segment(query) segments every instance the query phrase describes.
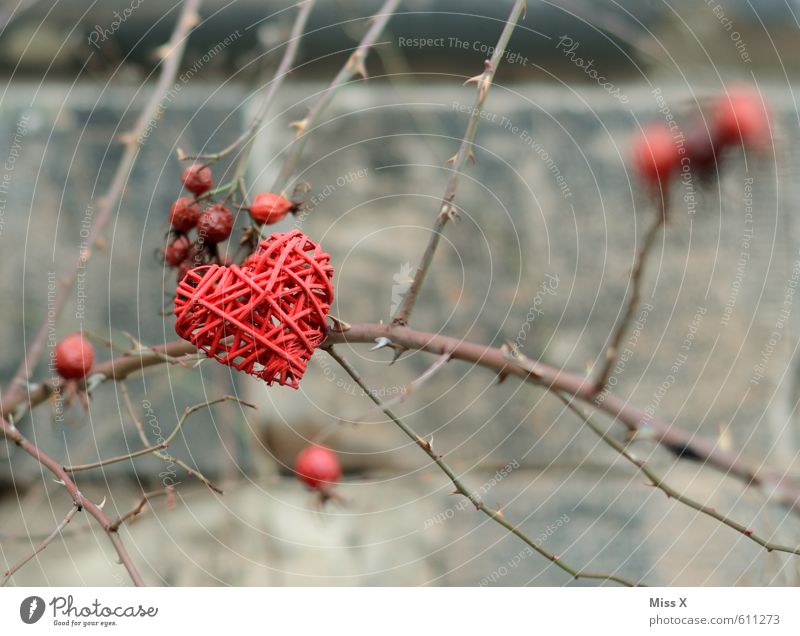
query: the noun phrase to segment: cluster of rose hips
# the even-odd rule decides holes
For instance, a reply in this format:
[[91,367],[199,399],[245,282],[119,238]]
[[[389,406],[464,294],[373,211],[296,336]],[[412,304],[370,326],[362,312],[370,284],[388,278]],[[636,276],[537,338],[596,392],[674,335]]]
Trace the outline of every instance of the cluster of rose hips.
[[768,144],[770,137],[770,125],[769,118],[759,93],[745,85],[735,85],[712,101],[707,122],[696,122],[688,128],[686,134],[676,133],[665,124],[650,124],[635,138],[632,156],[633,165],[645,183],[652,187],[664,187],[681,170],[684,163],[701,176],[712,173],[716,164],[728,148],[739,146],[753,148],[762,148]]
[[[213,178],[210,168],[205,164],[193,163],[184,170],[181,176],[181,183],[186,190],[194,196],[181,196],[171,205],[169,215],[170,230],[168,243],[162,252],[165,264],[177,270],[177,277],[180,281],[189,269],[209,262],[219,262],[218,244],[227,240],[233,231],[234,215],[225,204],[211,201],[210,196],[213,185]],[[260,225],[277,223],[289,213],[297,211],[298,204],[274,193],[259,193],[247,210],[255,223]],[[191,234],[196,231],[196,239],[192,241]]]

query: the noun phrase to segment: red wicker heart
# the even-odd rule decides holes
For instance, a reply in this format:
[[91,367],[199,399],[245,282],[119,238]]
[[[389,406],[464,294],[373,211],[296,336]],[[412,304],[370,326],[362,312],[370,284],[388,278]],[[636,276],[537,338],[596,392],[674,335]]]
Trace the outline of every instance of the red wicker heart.
[[262,241],[243,267],[212,265],[197,267],[188,272],[177,287],[174,312],[177,317],[175,329],[177,334],[222,363],[260,378],[270,385],[274,382],[296,388],[314,350],[324,339],[326,317],[333,299],[332,268],[329,255],[300,231],[294,230],[287,233],[277,233]]

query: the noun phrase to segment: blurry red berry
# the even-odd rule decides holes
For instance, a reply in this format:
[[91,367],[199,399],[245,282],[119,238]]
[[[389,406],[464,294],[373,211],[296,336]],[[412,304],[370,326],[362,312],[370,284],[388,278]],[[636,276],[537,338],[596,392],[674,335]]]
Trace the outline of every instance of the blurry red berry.
[[192,261],[191,259],[187,259],[178,264],[176,271],[176,279],[178,283],[185,277],[189,270],[193,269],[197,264]]
[[295,204],[284,197],[273,193],[268,192],[266,193],[260,193],[256,195],[250,208],[250,214],[255,221],[262,224],[272,224],[277,222],[284,218],[287,214],[295,208]]
[[341,478],[341,465],[335,453],[329,449],[322,446],[313,445],[305,448],[298,455],[295,462],[295,471],[298,478],[310,488],[315,489],[320,489],[333,484]]
[[632,159],[634,167],[640,175],[648,184],[657,185],[665,183],[678,168],[680,163],[679,151],[674,138],[669,128],[665,125],[654,124],[647,127],[638,135],[633,144]]
[[170,224],[173,229],[180,231],[185,232],[196,226],[200,212],[197,204],[191,197],[179,197],[172,205],[170,209]]
[[213,204],[204,210],[199,217],[197,225],[198,237],[210,243],[218,243],[227,239],[233,230],[234,218],[231,212],[221,204]]
[[211,170],[207,166],[200,164],[192,164],[183,171],[181,178],[181,182],[185,188],[196,196],[200,195],[211,189],[213,182]]
[[759,93],[747,85],[736,85],[729,88],[726,93],[719,98],[714,111],[713,122],[722,143],[743,143],[749,146],[757,147],[766,145],[770,142],[769,118]]
[[55,347],[55,369],[63,379],[83,379],[91,369],[94,363],[94,347],[77,332],[64,337]]
[[176,267],[189,258],[191,248],[191,244],[186,236],[181,235],[177,237],[163,249],[164,260],[167,265],[171,267]]

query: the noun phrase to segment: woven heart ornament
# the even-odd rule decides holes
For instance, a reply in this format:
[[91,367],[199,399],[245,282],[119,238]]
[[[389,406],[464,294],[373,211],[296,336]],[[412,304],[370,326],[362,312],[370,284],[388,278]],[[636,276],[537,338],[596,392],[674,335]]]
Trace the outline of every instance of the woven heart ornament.
[[263,379],[270,386],[274,381],[296,389],[314,350],[324,339],[326,317],[333,299],[332,268],[329,255],[299,230],[286,233],[276,233],[261,242],[256,251],[242,266],[205,265],[190,270],[178,284],[174,306],[177,334],[223,364]]

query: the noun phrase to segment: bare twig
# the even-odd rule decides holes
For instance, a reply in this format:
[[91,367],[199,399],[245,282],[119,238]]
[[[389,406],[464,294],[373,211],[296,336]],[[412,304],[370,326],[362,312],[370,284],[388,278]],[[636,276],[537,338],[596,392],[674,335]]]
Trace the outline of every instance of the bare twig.
[[652,486],[659,489],[671,498],[703,514],[713,518],[725,525],[735,530],[765,548],[768,552],[777,551],[800,555],[800,547],[787,546],[770,542],[756,534],[753,530],[710,507],[697,501],[678,491],[666,483],[663,477],[659,476],[645,461],[636,457],[627,449],[626,445],[604,431],[592,421],[590,416],[574,404],[573,399],[569,398],[558,392],[553,393],[573,412],[604,442],[616,451],[649,478]]
[[625,311],[615,328],[612,334],[606,353],[605,360],[595,384],[595,389],[598,393],[603,390],[610,374],[618,359],[620,344],[633,318],[635,311],[639,304],[641,293],[641,285],[646,262],[659,231],[666,221],[666,205],[662,197],[662,204],[656,216],[651,222],[640,249],[637,254],[631,276],[631,291]]
[[474,159],[473,144],[485,100],[497,69],[504,55],[507,44],[520,18],[524,13],[526,4],[525,0],[516,0],[508,19],[496,44],[491,58],[485,62],[485,68],[481,74],[469,79],[466,83],[475,83],[477,87],[476,97],[464,135],[457,153],[449,160],[453,165],[441,204],[426,247],[409,288],[392,319],[394,325],[403,325],[407,324],[425,277],[433,261],[444,227],[448,221],[457,217],[457,212],[454,203],[459,178],[468,159]]
[[321,115],[339,90],[349,82],[354,75],[358,74],[366,78],[365,61],[369,51],[373,46],[397,8],[400,0],[387,0],[372,19],[372,24],[356,48],[326,89],[321,92],[303,119],[292,124],[296,131],[296,137],[271,190],[286,195],[293,175],[308,139],[310,131],[315,128]]
[[122,135],[120,139],[126,148],[113,176],[111,184],[105,195],[97,200],[98,208],[96,219],[87,236],[85,244],[71,269],[66,272],[61,281],[61,285],[48,309],[48,320],[43,321],[17,370],[2,401],[6,402],[14,399],[24,392],[28,380],[43,352],[52,320],[58,316],[65,306],[79,269],[86,267],[94,246],[108,223],[123,194],[133,167],[141,148],[141,138],[162,105],[162,101],[173,83],[180,64],[189,32],[199,22],[198,9],[202,0],[186,0],[168,44],[161,48],[163,65],[157,84],[148,103],[140,115],[133,130]]
[[421,448],[436,465],[451,481],[455,487],[455,493],[467,498],[475,508],[516,536],[541,555],[576,579],[593,579],[611,581],[628,586],[638,586],[638,583],[613,574],[587,572],[573,567],[562,561],[559,556],[548,551],[542,546],[534,541],[517,526],[508,521],[503,513],[486,505],[477,493],[469,489],[451,467],[444,461],[443,456],[435,452],[430,441],[423,439],[410,426],[395,415],[392,410],[386,407],[370,389],[353,366],[329,345],[324,348],[329,354],[370,398],[415,444]]
[[[291,72],[291,68],[298,51],[307,20],[312,10],[316,0],[303,0],[297,4],[299,9],[289,37],[286,43],[286,49],[277,69],[261,101],[258,111],[242,134],[227,146],[218,152],[193,155],[189,156],[179,153],[179,160],[199,160],[214,162],[226,156],[244,144],[241,156],[238,160],[239,165],[246,164],[250,154],[250,149],[255,138],[260,131],[261,125],[274,99],[286,76]],[[237,172],[237,177],[243,176]],[[237,181],[235,176],[232,182]]]
[[14,565],[5,572],[2,582],[0,582],[0,587],[6,586],[12,576],[20,569],[48,547],[52,541],[61,534],[62,530],[67,526],[74,516],[80,509],[78,504],[74,503],[69,511],[59,524],[55,527],[53,531],[42,540],[35,548],[32,553],[28,555]]
[[147,504],[154,498],[165,497],[169,498],[174,496],[175,487],[171,485],[162,489],[145,493],[141,497],[138,503],[130,510],[119,517],[108,527],[113,530],[117,530],[124,523],[131,521],[139,515]]
[[3,418],[0,422],[0,436],[15,444],[53,474],[59,484],[64,486],[78,509],[86,509],[92,517],[94,517],[103,528],[116,551],[120,561],[127,571],[135,586],[144,586],[144,582],[117,532],[110,528],[110,521],[101,508],[82,495],[77,486],[70,476],[57,461],[45,453],[29,440],[15,427],[10,424]]
[[[190,468],[183,462],[168,454],[161,452],[168,447],[179,433],[190,415],[198,411],[226,401],[234,401],[242,405],[255,409],[255,406],[231,395],[226,396],[194,405],[185,409],[175,428],[163,441],[153,445],[149,445],[142,449],[90,463],[72,466],[65,466],[64,470],[69,473],[89,470],[133,459],[144,455],[153,454],[163,461],[177,463],[191,475],[195,476],[215,492],[222,494],[222,490],[197,470]],[[136,428],[142,429],[140,422]]]

